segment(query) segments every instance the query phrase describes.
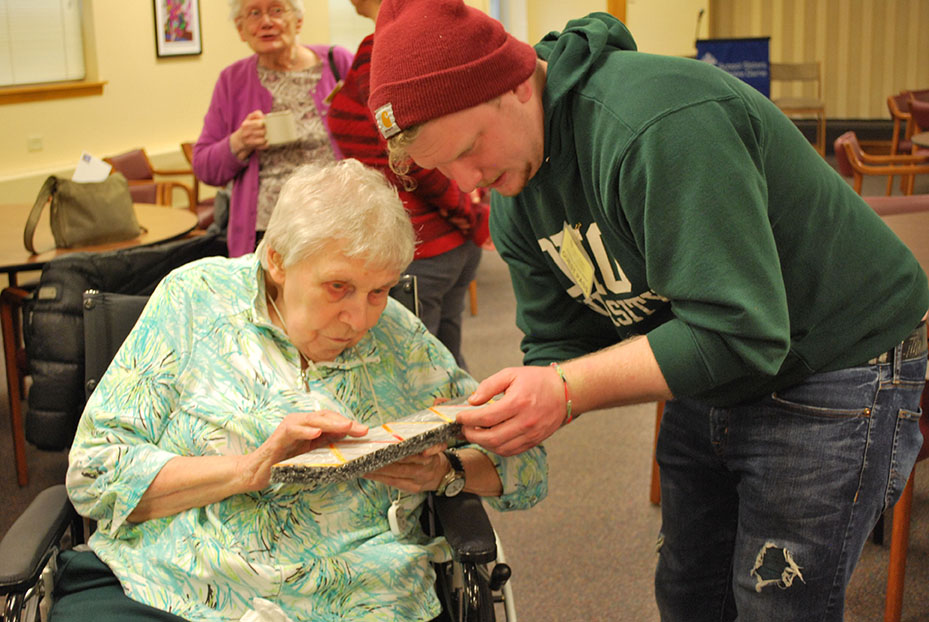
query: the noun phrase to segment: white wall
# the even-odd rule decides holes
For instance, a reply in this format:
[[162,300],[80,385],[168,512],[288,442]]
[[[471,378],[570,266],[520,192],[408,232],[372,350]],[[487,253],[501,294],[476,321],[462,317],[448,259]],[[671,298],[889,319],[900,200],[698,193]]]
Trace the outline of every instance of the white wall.
[[[32,202],[46,175],[72,170],[84,149],[100,158],[143,146],[155,162],[164,167],[184,164],[179,143],[197,139],[215,82],[221,69],[252,52],[240,38],[230,17],[227,0],[200,0],[202,55],[158,58],[155,51],[153,6],[151,0],[82,0],[86,19],[93,32],[98,75],[106,84],[100,96],[0,105],[0,203]],[[300,39],[305,42],[324,42],[329,40],[327,0],[304,0],[306,13]],[[27,146],[33,137],[41,137],[42,150],[32,152]]]
[[374,22],[370,19],[357,14],[350,0],[328,0],[328,7],[330,43],[343,46],[352,51],[356,50],[362,39],[374,31]]
[[560,31],[567,21],[594,12],[607,10],[607,0],[574,0],[567,2],[548,1],[544,2],[536,2],[529,0],[528,5],[528,28],[529,42],[533,44],[551,31]]
[[[640,51],[658,54],[690,56],[695,54],[695,34],[697,30],[697,15],[702,8],[705,12],[700,22],[700,39],[707,36],[709,20],[709,0],[626,0],[626,24],[632,33]],[[509,0],[514,10],[520,5],[524,6],[528,16],[525,40],[534,43],[549,32],[560,30],[568,20],[598,11],[607,11],[607,0],[575,0],[571,2],[535,2],[524,0]],[[510,31],[519,37],[519,33],[511,26]]]
[[[229,19],[227,0],[200,0],[203,52],[200,56],[157,58],[155,51],[153,10],[151,0],[83,0],[84,10],[94,34],[98,76],[107,82],[102,96],[0,105],[0,203],[32,202],[46,175],[69,173],[84,149],[101,157],[143,146],[158,166],[171,167],[184,164],[179,144],[198,137],[216,78],[223,67],[251,53]],[[676,54],[689,54],[697,7],[707,0],[627,0],[628,23],[642,51]],[[595,11],[606,11],[606,0],[507,0],[502,4],[514,36],[533,44],[550,30],[560,30],[568,20]],[[300,40],[307,42],[337,42],[351,49],[374,28],[369,19],[356,16],[349,0],[304,0],[306,13]],[[36,135],[42,139],[41,151],[29,151],[28,142]],[[466,0],[471,5],[488,11],[489,0]]]
[[[708,38],[709,0],[627,0],[626,22],[636,41],[639,51],[658,54],[684,56],[695,56],[695,38]],[[698,15],[701,10],[705,12],[700,21],[699,37],[696,37]]]

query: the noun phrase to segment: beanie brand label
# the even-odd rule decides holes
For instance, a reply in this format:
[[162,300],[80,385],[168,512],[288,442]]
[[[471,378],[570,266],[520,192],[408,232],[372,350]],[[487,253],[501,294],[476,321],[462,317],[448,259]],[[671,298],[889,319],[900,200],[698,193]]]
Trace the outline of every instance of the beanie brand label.
[[391,103],[388,103],[376,109],[375,116],[379,130],[384,138],[388,139],[392,136],[401,132],[401,130],[396,123]]

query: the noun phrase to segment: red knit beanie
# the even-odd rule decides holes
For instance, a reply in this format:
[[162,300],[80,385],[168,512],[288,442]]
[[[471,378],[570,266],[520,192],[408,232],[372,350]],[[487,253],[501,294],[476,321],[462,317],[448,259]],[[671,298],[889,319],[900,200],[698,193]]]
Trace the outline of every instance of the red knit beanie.
[[384,0],[377,17],[371,64],[369,106],[385,138],[423,122],[484,103],[516,87],[531,76],[537,63],[534,48],[508,34],[500,23],[481,11],[468,6],[461,0]]

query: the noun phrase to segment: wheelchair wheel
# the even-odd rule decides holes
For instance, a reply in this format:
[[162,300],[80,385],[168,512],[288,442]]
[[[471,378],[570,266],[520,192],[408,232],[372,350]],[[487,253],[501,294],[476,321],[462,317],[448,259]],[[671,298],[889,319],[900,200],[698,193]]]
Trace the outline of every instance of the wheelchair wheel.
[[463,569],[466,577],[465,585],[467,586],[465,595],[466,605],[466,615],[464,619],[468,622],[495,622],[494,600],[489,584],[489,575],[486,566],[476,566],[469,564]]
[[444,580],[438,581],[443,602],[444,609],[442,620],[452,622],[495,622],[494,598],[489,583],[489,572],[484,565],[460,564],[443,564]]

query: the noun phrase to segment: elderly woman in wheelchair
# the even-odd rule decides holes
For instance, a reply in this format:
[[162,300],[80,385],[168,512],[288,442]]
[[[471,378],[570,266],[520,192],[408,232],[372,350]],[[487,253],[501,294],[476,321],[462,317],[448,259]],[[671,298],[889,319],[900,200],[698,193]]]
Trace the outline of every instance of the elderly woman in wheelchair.
[[450,455],[439,445],[360,478],[311,488],[270,482],[271,465],[338,438],[363,435],[369,426],[397,419],[438,401],[468,395],[477,384],[410,312],[387,295],[413,256],[414,232],[395,192],[378,173],[350,159],[324,168],[302,167],[285,185],[257,253],[234,259],[210,258],[186,265],[163,279],[86,406],[70,454],[66,488],[78,512],[98,523],[87,551],[62,554],[52,620],[98,620],[110,608],[122,620],[432,620],[440,614],[431,562],[447,554],[445,539],[426,536],[416,520],[392,531],[387,513],[398,502],[417,517],[427,492],[443,488],[464,470],[464,489],[484,496],[499,510],[528,508],[546,495],[547,466],[542,448],[506,459],[465,444]]

